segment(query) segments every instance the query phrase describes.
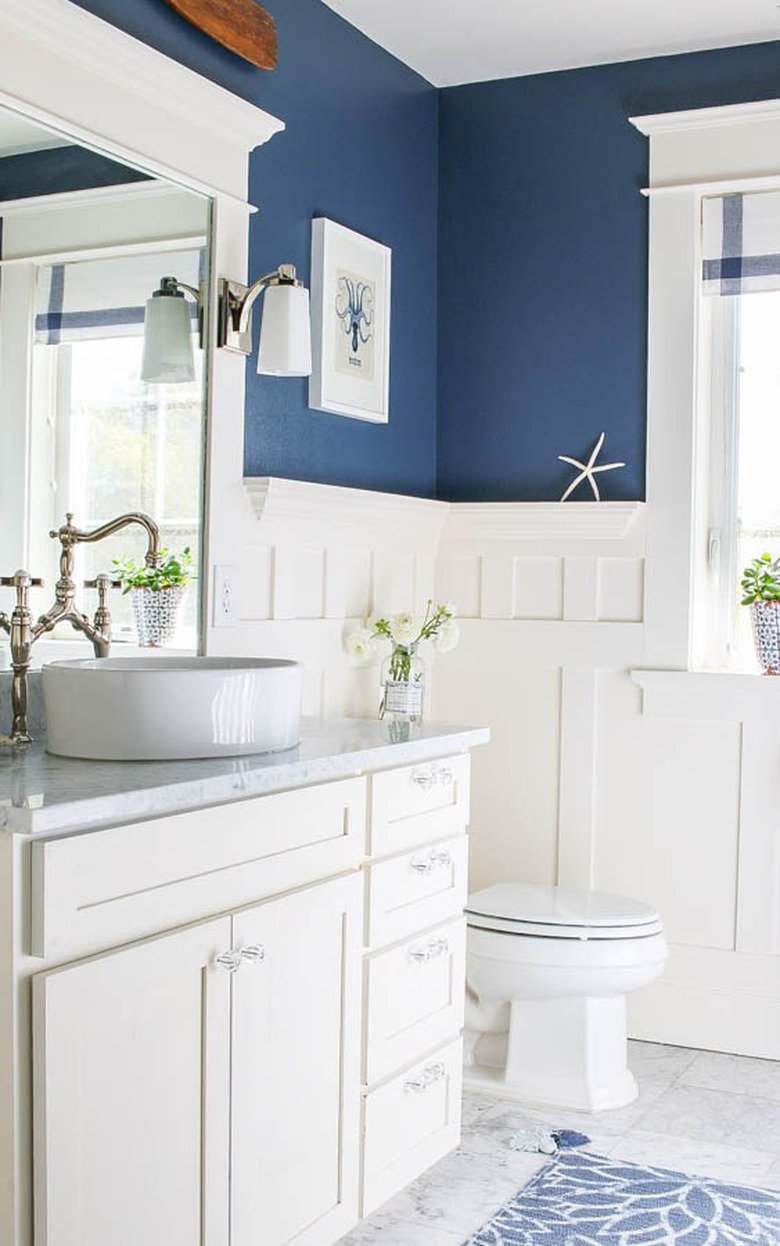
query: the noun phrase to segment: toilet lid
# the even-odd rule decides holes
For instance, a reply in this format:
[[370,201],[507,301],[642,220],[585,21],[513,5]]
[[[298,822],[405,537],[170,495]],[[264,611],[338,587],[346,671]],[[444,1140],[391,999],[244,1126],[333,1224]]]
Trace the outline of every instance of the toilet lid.
[[466,907],[468,925],[510,933],[565,938],[629,938],[661,933],[662,925],[658,912],[638,901],[618,896],[548,885],[509,883],[497,884],[469,896]]

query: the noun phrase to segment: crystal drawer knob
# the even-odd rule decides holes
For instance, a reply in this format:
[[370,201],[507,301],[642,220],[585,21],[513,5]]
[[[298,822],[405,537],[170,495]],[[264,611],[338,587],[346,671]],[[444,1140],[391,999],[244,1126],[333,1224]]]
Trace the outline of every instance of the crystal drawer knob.
[[253,964],[257,964],[265,960],[265,950],[263,946],[258,944],[249,944],[240,949],[238,955],[242,963]]
[[240,954],[232,950],[228,950],[215,956],[213,962],[215,967],[222,969],[233,975],[241,967],[241,959]]
[[451,854],[447,851],[442,851],[429,854],[426,858],[420,859],[415,859],[410,862],[410,868],[414,871],[420,874],[430,874],[435,870],[445,868],[451,865],[452,861]]
[[438,1062],[426,1067],[418,1077],[405,1081],[404,1085],[407,1092],[418,1094],[426,1092],[430,1087],[443,1079],[446,1073],[444,1062]]
[[213,963],[215,967],[225,970],[231,974],[235,974],[244,964],[255,965],[265,960],[265,949],[260,944],[250,944],[238,949],[230,949],[215,956]]
[[438,784],[444,786],[450,785],[453,781],[453,775],[450,767],[438,767],[423,771],[416,771],[411,774],[411,782],[426,792]]
[[408,955],[410,960],[416,963],[421,964],[427,963],[440,957],[447,954],[449,950],[449,945],[446,937],[429,941],[424,949],[410,949]]

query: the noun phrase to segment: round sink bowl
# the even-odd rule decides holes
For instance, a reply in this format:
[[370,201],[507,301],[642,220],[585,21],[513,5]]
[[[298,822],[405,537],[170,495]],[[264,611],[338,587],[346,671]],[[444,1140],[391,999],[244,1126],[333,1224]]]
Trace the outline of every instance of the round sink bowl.
[[94,760],[160,760],[206,758],[278,751],[293,747],[298,743],[303,669],[300,663],[286,659],[215,657],[160,657],[154,656],[55,661],[42,667],[42,680],[47,723],[47,750],[57,755]]

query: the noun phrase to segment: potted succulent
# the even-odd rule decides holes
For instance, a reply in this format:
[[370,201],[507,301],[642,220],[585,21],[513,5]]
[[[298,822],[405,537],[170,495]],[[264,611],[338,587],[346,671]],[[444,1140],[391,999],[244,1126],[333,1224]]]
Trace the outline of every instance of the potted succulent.
[[139,642],[141,647],[158,647],[170,642],[176,630],[180,609],[191,574],[192,556],[190,547],[184,547],[180,553],[172,553],[167,548],[160,549],[160,563],[152,568],[127,556],[113,559],[116,576],[122,587],[123,594],[130,594]]
[[780,558],[774,558],[768,553],[763,553],[760,557],[754,558],[743,571],[740,583],[743,593],[741,604],[750,606],[751,620],[758,661],[765,674],[780,675]]

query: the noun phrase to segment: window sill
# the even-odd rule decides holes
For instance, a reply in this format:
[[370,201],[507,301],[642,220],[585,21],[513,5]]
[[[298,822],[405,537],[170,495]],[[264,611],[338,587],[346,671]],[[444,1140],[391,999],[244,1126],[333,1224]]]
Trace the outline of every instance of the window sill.
[[633,669],[629,674],[642,691],[642,712],[644,716],[728,721],[771,720],[780,724],[780,678],[750,672]]

